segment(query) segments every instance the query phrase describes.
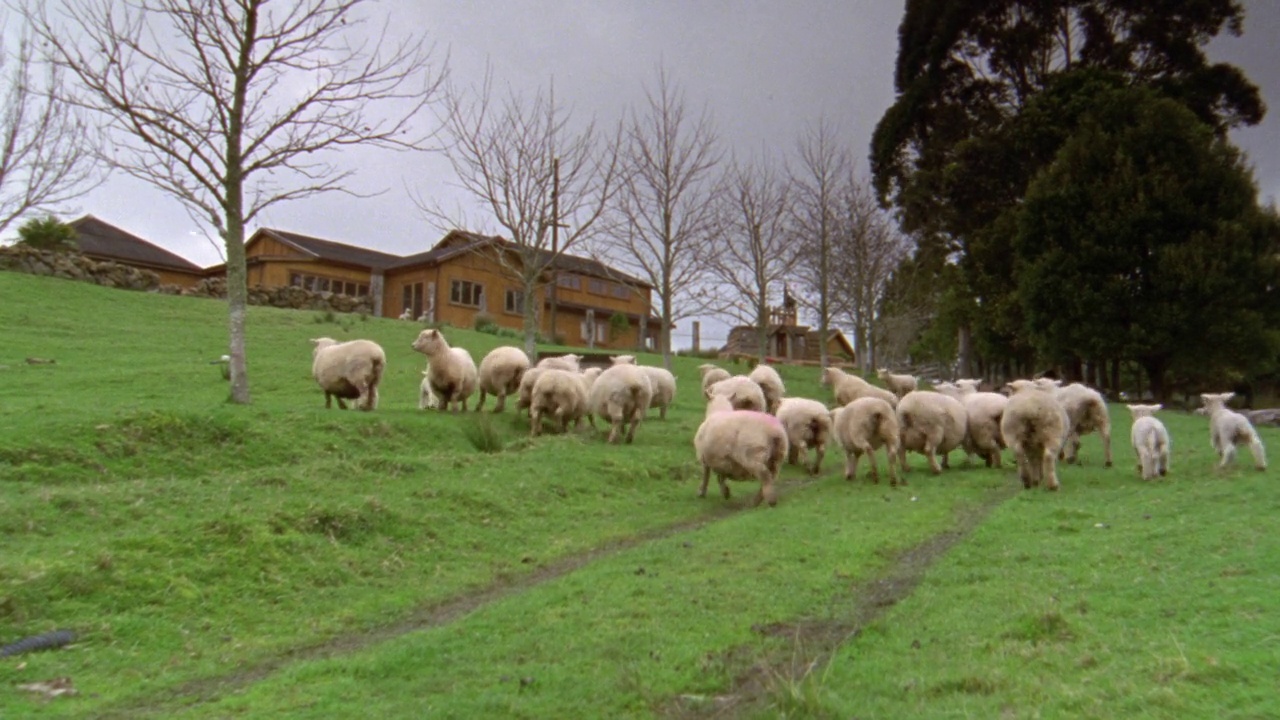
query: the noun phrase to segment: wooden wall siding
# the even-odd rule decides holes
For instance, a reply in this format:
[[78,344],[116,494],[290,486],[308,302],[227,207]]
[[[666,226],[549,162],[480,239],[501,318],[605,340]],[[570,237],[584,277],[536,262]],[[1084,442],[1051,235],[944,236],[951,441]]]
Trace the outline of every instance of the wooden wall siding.
[[259,257],[265,259],[269,258],[276,259],[288,258],[293,259],[311,259],[311,256],[300,252],[294,248],[269,237],[261,237],[246,248],[246,258]]
[[566,272],[559,272],[557,276],[557,300],[565,302],[576,303],[597,308],[605,308],[644,316],[649,294],[648,288],[635,289],[614,281]]
[[370,273],[364,270],[329,264],[322,261],[301,261],[297,259],[288,260],[264,260],[251,269],[249,274],[251,287],[255,283],[267,287],[275,287],[289,285],[291,275],[295,273],[366,285],[370,285]]
[[184,272],[158,269],[154,269],[159,278],[161,284],[170,285],[176,285],[182,287],[194,287],[204,276],[200,274],[193,274]]

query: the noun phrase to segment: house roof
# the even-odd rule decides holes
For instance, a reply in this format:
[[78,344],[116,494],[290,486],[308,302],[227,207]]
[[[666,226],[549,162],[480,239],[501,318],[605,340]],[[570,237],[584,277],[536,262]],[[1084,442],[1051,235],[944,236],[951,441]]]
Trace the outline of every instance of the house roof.
[[272,228],[260,228],[249,241],[252,242],[260,236],[270,237],[316,258],[373,269],[386,269],[401,264],[404,258],[400,256],[342,243]]
[[[752,354],[756,353],[757,329],[753,326],[738,326],[731,329],[725,344],[719,352],[727,354]],[[771,336],[783,331],[791,335],[803,335],[806,340],[806,353],[816,359],[820,350],[820,331],[804,326],[794,325],[772,325],[768,328],[767,335]],[[850,358],[856,358],[856,353],[851,343],[841,330],[832,327],[828,332],[827,341],[836,340]]]
[[76,241],[82,253],[87,255],[119,260],[128,263],[199,274],[203,272],[201,267],[177,255],[91,215],[86,215],[67,224],[76,230]]

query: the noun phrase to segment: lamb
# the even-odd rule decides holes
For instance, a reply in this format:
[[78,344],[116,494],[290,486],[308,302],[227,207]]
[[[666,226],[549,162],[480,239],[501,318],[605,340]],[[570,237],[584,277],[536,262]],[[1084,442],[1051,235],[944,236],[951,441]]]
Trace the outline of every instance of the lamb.
[[1209,415],[1211,444],[1220,457],[1219,467],[1224,468],[1234,461],[1237,446],[1248,444],[1252,453],[1255,468],[1260,471],[1266,471],[1265,449],[1253,425],[1245,416],[1226,407],[1226,402],[1235,395],[1231,392],[1216,394],[1201,394],[1201,398]]
[[699,365],[699,369],[701,376],[701,380],[704,398],[709,399],[710,395],[709,390],[710,386],[722,380],[728,379],[731,375],[728,371],[713,364],[707,364]]
[[765,364],[759,364],[747,375],[751,380],[757,383],[763,392],[766,402],[766,411],[775,415],[785,393],[785,385],[775,369]]
[[622,364],[612,366],[602,371],[592,384],[588,400],[587,411],[610,421],[612,427],[607,442],[616,443],[625,425],[627,429],[624,442],[631,443],[636,429],[651,401],[652,389],[647,375],[637,366]]
[[411,308],[405,308],[402,313],[398,317],[398,319],[404,321],[409,321],[413,319],[413,317]]
[[567,354],[559,356],[544,358],[538,361],[536,367],[544,368],[559,369],[574,372],[579,372],[581,356],[576,354]]
[[485,355],[479,366],[479,384],[480,396],[475,409],[478,413],[482,409],[487,393],[495,395],[497,400],[493,413],[503,412],[507,395],[517,393],[524,373],[530,368],[529,358],[522,349],[511,346],[499,346]]
[[1033,381],[1014,381],[1017,385],[1013,390],[1001,420],[1001,431],[1006,446],[1013,450],[1024,489],[1044,483],[1047,491],[1057,491],[1060,486],[1056,472],[1056,462],[1064,442],[1069,423],[1066,412],[1056,399],[1052,390],[1040,389]]
[[378,386],[384,373],[386,362],[385,352],[377,343],[367,340],[354,340],[340,343],[332,338],[322,337],[309,340],[313,343],[313,376],[325,394],[325,406],[328,410],[332,405],[332,399],[336,398],[340,409],[346,409],[345,399],[355,399],[357,408],[366,411],[376,410],[378,402]]
[[761,501],[767,501],[770,506],[776,506],[777,500],[774,484],[782,463],[788,452],[787,434],[778,418],[765,413],[754,411],[734,410],[728,399],[722,396],[713,396],[709,402],[707,415],[695,434],[694,445],[698,460],[703,468],[703,477],[698,494],[700,498],[705,497],[711,473],[715,471],[723,498],[728,499],[731,493],[725,479],[742,480],[755,479],[760,481],[760,489],[753,502],[753,506],[758,506]]
[[814,476],[818,475],[825,452],[826,443],[831,433],[831,416],[829,410],[820,402],[814,400],[801,398],[787,398],[782,400],[774,414],[782,424],[787,436],[789,447],[788,464],[801,464],[801,453],[811,448],[816,456],[808,473]]
[[534,366],[524,372],[517,390],[517,410],[527,410],[531,407],[533,387],[539,376],[549,368]]
[[465,412],[467,399],[475,390],[477,383],[477,368],[469,352],[463,348],[451,348],[441,332],[435,329],[424,329],[412,344],[413,349],[426,355],[430,359],[427,378],[432,392],[440,398],[439,408],[442,412],[448,409],[457,412],[459,406]]
[[978,455],[984,459],[987,467],[1003,468],[1001,452],[1005,447],[1003,436],[1000,429],[1000,423],[1008,401],[1007,397],[999,393],[976,391],[982,381],[962,378],[955,383],[960,400],[966,411],[967,419],[967,430],[964,446],[966,453]]
[[[932,391],[911,391],[901,398],[896,409],[899,428],[899,464],[904,474],[909,468],[906,461],[906,451],[920,452],[927,458],[931,471],[938,475],[943,467],[949,467],[947,453],[961,445],[966,437],[967,414],[963,405],[957,399]],[[941,468],[936,456],[939,452],[942,456]]]
[[537,437],[541,432],[543,415],[550,415],[556,420],[562,433],[567,432],[569,421],[579,425],[586,408],[587,398],[587,388],[582,376],[575,372],[545,367],[533,386],[530,410],[531,424],[531,437]]
[[419,410],[431,409],[437,409],[440,404],[439,399],[431,390],[429,378],[430,370],[428,369],[422,372],[423,377],[420,386]]
[[[885,448],[886,460],[891,486],[896,486],[902,473],[898,467],[900,435],[896,411],[889,403],[880,398],[867,397],[858,399],[831,411],[833,435],[846,453],[845,479],[851,481],[857,477],[857,466],[862,454],[868,455],[871,465],[870,475],[875,483],[879,484],[879,474],[875,459],[875,450],[881,447]],[[907,485],[906,479],[902,476],[901,483]]]
[[861,397],[877,397],[889,402],[891,406],[897,407],[899,398],[891,392],[873,385],[858,376],[846,373],[841,369],[833,367],[823,368],[820,384],[832,386],[836,404],[842,406]]
[[735,410],[750,410],[765,412],[767,406],[764,393],[758,384],[746,376],[732,376],[713,384],[707,388],[708,397],[723,396],[727,398]]
[[1110,433],[1110,420],[1105,399],[1097,391],[1077,382],[1056,390],[1055,396],[1066,412],[1069,420],[1067,437],[1060,458],[1069,463],[1077,463],[1081,436],[1097,430],[1103,442],[1105,467],[1112,467],[1112,457]]
[[[676,380],[673,374],[664,368],[652,366],[639,366],[648,376],[651,384],[652,396],[650,408],[657,407],[660,411],[660,418],[666,420],[667,410],[674,398],[676,387]],[[631,355],[615,355],[610,358],[611,364],[616,365],[622,364],[631,365],[636,365],[636,358]]]
[[1132,415],[1131,442],[1138,459],[1138,469],[1143,479],[1147,480],[1166,475],[1168,471],[1171,445],[1169,434],[1161,421],[1154,417],[1154,413],[1162,409],[1162,405],[1132,405],[1127,405]]
[[907,374],[894,374],[888,369],[880,367],[877,371],[877,376],[883,381],[886,388],[900,398],[910,392],[917,390],[918,382],[914,376]]

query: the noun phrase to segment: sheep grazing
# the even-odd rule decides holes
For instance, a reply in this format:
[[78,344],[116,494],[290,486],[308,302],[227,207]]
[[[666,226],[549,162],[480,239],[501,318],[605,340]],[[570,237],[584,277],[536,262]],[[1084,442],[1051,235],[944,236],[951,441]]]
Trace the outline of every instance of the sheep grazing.
[[763,391],[758,384],[746,376],[732,376],[713,384],[707,388],[708,397],[722,396],[729,400],[734,410],[749,410],[765,412],[767,407],[767,402]]
[[674,400],[676,389],[676,378],[672,373],[664,368],[649,366],[641,366],[641,370],[647,374],[651,384],[652,394],[650,408],[659,408],[660,419],[666,420],[667,411]]
[[1056,472],[1056,462],[1065,439],[1069,424],[1066,412],[1056,399],[1052,390],[1041,389],[1030,381],[1013,381],[1018,384],[1010,397],[1001,420],[1001,430],[1006,446],[1014,451],[1021,481],[1028,489],[1043,482],[1047,490],[1054,491],[1060,487]]
[[1131,432],[1131,443],[1138,459],[1138,469],[1143,479],[1148,480],[1168,474],[1171,442],[1167,430],[1161,421],[1154,417],[1154,413],[1162,408],[1162,404],[1155,405],[1127,405],[1133,417]]
[[789,446],[788,464],[801,464],[801,454],[809,449],[813,449],[815,457],[809,472],[813,476],[819,475],[822,461],[825,454],[826,443],[831,433],[831,416],[829,410],[821,402],[802,398],[787,398],[782,400],[774,414],[782,424],[786,432]]
[[955,384],[959,400],[965,408],[967,419],[967,430],[964,447],[967,454],[976,454],[984,459],[987,467],[1003,468],[1001,452],[1005,447],[1000,425],[1009,398],[999,393],[976,391],[982,381],[969,379],[960,379]]
[[894,374],[888,369],[880,367],[877,371],[877,376],[884,384],[886,388],[900,398],[910,392],[917,390],[918,382],[914,376],[907,374]]
[[772,414],[776,414],[785,393],[785,385],[776,370],[765,364],[758,364],[747,376],[758,385],[763,392],[766,403],[766,411]]
[[498,413],[503,411],[507,395],[517,393],[523,376],[530,366],[528,357],[522,349],[511,346],[500,346],[486,354],[479,365],[478,380],[480,395],[475,410],[480,412],[488,394],[496,395],[497,399],[493,412]]
[[620,363],[602,371],[591,386],[586,411],[610,421],[612,427],[607,441],[615,444],[626,426],[625,442],[631,443],[636,429],[651,401],[652,389],[647,374],[636,366]]
[[715,471],[723,498],[728,499],[731,493],[725,479],[742,480],[754,479],[760,481],[760,489],[753,502],[754,507],[766,500],[770,506],[776,506],[777,500],[774,484],[781,466],[788,453],[788,441],[786,432],[778,418],[762,412],[733,410],[727,398],[715,395],[709,402],[707,415],[695,434],[694,442],[697,458],[703,469],[703,478],[697,497],[705,497],[711,473]]
[[[1112,457],[1110,431],[1110,420],[1106,402],[1100,393],[1082,384],[1074,383],[1056,389],[1055,396],[1066,412],[1069,420],[1068,435],[1059,459],[1064,459],[1069,463],[1077,463],[1081,436],[1097,431],[1103,442],[1105,467],[1112,467]],[[1043,378],[1036,383],[1042,383]]]
[[587,388],[582,376],[576,372],[544,368],[533,385],[530,410],[531,424],[531,436],[536,437],[541,433],[543,416],[549,415],[557,422],[562,433],[567,432],[570,421],[579,424],[586,408],[587,398]]
[[[875,483],[879,484],[879,474],[875,459],[875,450],[884,447],[891,486],[896,486],[902,473],[898,467],[900,435],[896,411],[889,403],[880,398],[867,397],[858,399],[831,411],[832,425],[832,434],[846,453],[845,479],[851,481],[857,477],[857,466],[862,455],[867,455],[871,464],[870,476]],[[907,485],[906,479],[902,476],[901,483]]]
[[732,376],[728,371],[713,364],[701,364],[698,369],[700,373],[703,393],[705,399],[710,399],[709,389],[711,385],[731,377]]
[[830,385],[833,390],[836,404],[843,406],[861,397],[878,397],[896,407],[899,400],[898,396],[889,391],[871,384],[860,377],[845,372],[839,368],[828,367],[823,369],[820,382],[824,385]]
[[575,372],[579,372],[581,356],[574,354],[567,354],[559,356],[544,358],[538,361],[536,367],[542,368],[557,369]]
[[423,379],[420,385],[419,410],[433,409],[437,409],[440,404],[439,399],[431,390],[429,378],[430,369],[422,371]]
[[460,406],[465,412],[467,399],[475,390],[477,383],[477,368],[469,352],[462,348],[451,348],[441,332],[435,329],[427,329],[420,332],[411,348],[429,357],[428,380],[432,392],[440,398],[440,411],[450,409],[456,412]]
[[[967,414],[963,405],[956,399],[934,391],[912,391],[901,397],[896,409],[899,428],[899,466],[904,473],[909,469],[906,459],[906,451],[920,452],[927,458],[931,471],[938,475],[943,467],[949,467],[947,453],[961,445],[966,437],[967,423]],[[940,467],[937,457],[938,453],[942,456]]]
[[1234,461],[1237,446],[1247,444],[1250,448],[1256,469],[1264,472],[1266,468],[1265,449],[1253,425],[1245,416],[1226,407],[1226,402],[1235,395],[1231,392],[1215,394],[1200,394],[1210,421],[1210,434],[1211,444],[1220,457],[1219,468],[1224,468]]
[[331,408],[333,399],[337,399],[339,408],[346,409],[345,400],[356,400],[357,409],[368,411],[376,409],[378,402],[378,387],[385,369],[386,361],[385,351],[376,343],[368,340],[354,340],[340,343],[332,338],[323,337],[309,340],[313,343],[313,376],[325,394],[325,408]]

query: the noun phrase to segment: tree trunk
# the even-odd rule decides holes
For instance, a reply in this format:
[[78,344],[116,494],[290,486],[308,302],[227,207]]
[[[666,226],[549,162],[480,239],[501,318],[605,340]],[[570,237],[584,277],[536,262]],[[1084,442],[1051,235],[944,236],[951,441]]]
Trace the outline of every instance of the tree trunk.
[[1161,359],[1145,359],[1140,361],[1143,368],[1147,375],[1150,387],[1150,391],[1157,402],[1163,403],[1167,401],[1167,389],[1165,385],[1164,378],[1166,370],[1166,363]]
[[[537,353],[536,346],[539,324],[538,305],[540,304],[536,294],[536,288],[532,278],[523,278],[523,291],[525,300],[523,312],[524,350],[531,363],[535,362]],[[548,330],[553,342],[557,329],[553,326]]]
[[244,227],[238,211],[228,210],[226,218],[227,224],[224,240],[227,253],[226,270],[226,285],[229,321],[230,389],[230,401],[239,404],[249,404],[251,400],[247,371],[246,346],[245,336],[247,305],[247,278],[244,242]]
[[965,325],[961,325],[958,330],[958,336],[957,340],[958,348],[958,366],[957,371],[960,377],[965,378],[969,378],[973,377],[972,371],[972,344],[971,333],[969,327]]

